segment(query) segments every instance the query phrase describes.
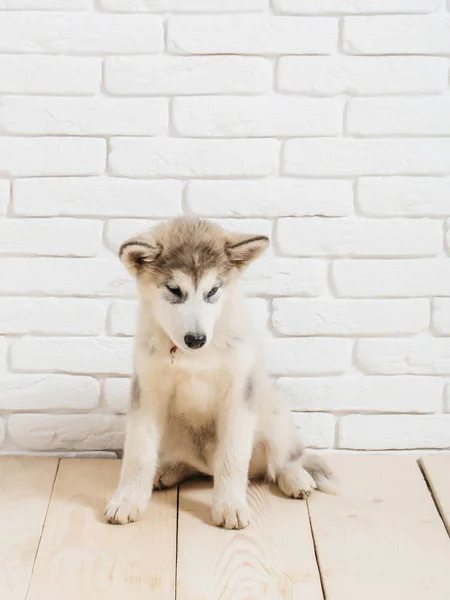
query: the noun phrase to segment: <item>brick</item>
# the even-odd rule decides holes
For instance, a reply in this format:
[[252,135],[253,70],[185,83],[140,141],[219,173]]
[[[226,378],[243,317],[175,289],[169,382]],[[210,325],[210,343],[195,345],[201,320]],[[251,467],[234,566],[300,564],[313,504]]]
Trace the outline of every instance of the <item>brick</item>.
[[0,52],[12,53],[10,52],[45,54],[126,54],[157,53],[162,51],[164,46],[162,20],[154,15],[114,15],[102,14],[90,11],[73,14],[36,12],[6,12],[2,17],[0,25]]
[[141,94],[152,95],[173,95],[244,93],[253,94],[267,92],[272,86],[272,69],[270,61],[261,57],[221,56],[175,56],[160,55],[154,56],[112,57],[105,59],[105,87],[111,94],[130,95]]
[[338,219],[326,219],[318,217],[305,219],[293,218],[282,219],[278,222],[277,239],[280,248],[284,255],[299,256],[332,256],[383,257],[434,256],[442,251],[442,225],[438,221],[429,219],[413,220],[409,219],[399,220],[371,220],[358,218]]
[[276,10],[283,13],[296,14],[367,14],[394,13],[430,13],[438,9],[440,5],[438,0],[378,0],[375,2],[372,0],[274,0],[274,5]]
[[233,12],[258,11],[267,8],[269,4],[269,0],[227,0],[225,8],[222,0],[100,0],[102,9],[123,12],[186,12]]
[[329,414],[293,413],[294,421],[299,432],[300,439],[306,448],[327,448],[332,447],[334,443],[335,431],[334,417]]
[[411,174],[415,175],[438,174],[447,174],[450,167],[450,139],[380,139],[376,140],[335,138],[336,139],[295,139],[286,141],[284,152],[284,173],[308,176],[342,176]]
[[448,383],[445,387],[445,394],[444,392],[445,400],[444,409],[446,412],[450,412],[450,386]]
[[407,297],[450,296],[450,260],[444,259],[388,260],[345,260],[335,261],[332,268],[332,279],[338,296],[345,297],[373,297],[377,298],[386,297]]
[[440,335],[450,335],[450,298],[435,298],[433,301],[432,321],[432,325],[434,332]]
[[421,98],[396,98],[370,99],[366,98],[352,99],[347,103],[347,131],[351,134],[370,136],[397,135],[441,135],[450,134],[450,101],[445,97],[435,97]]
[[104,393],[107,406],[109,410],[115,413],[122,414],[126,413],[128,411],[130,403],[131,385],[131,378],[108,378],[105,382]]
[[130,238],[153,228],[159,222],[154,220],[124,219],[115,219],[110,221],[109,221],[105,229],[105,239],[109,247],[117,254],[123,242]]
[[88,7],[88,0],[0,0],[0,10],[20,10],[24,9],[35,10],[80,10]]
[[123,417],[111,415],[94,414],[84,415],[54,415],[25,414],[21,415],[12,415],[8,421],[8,431],[12,442],[21,449],[37,451],[76,450],[115,450],[123,447],[125,423]]
[[304,336],[325,335],[341,336],[366,335],[400,335],[419,332],[428,329],[430,317],[429,301],[425,299],[403,300],[356,300],[284,298],[274,300],[273,326],[278,333],[285,335],[300,335]]
[[132,176],[169,176],[193,177],[230,176],[267,176],[277,171],[279,142],[271,139],[220,140],[191,140],[172,138],[143,139],[135,138],[113,138],[111,142],[110,167],[113,175]]
[[78,95],[93,94],[99,91],[102,77],[100,58],[82,57],[18,55],[5,55],[0,57],[0,92],[7,93],[54,94],[63,94]]
[[443,385],[442,380],[438,378],[414,376],[373,376],[369,377],[361,376],[314,378],[280,378],[277,385],[289,400],[292,410],[307,411],[337,411],[404,413],[432,413],[438,411],[442,401]]
[[0,214],[6,214],[9,205],[10,199],[10,185],[9,181],[0,179]]
[[244,275],[246,292],[250,295],[289,296],[302,296],[307,297],[324,295],[326,287],[326,266],[325,262],[315,260],[299,259],[270,258],[266,256],[252,264]]
[[354,415],[341,418],[339,422],[339,435],[338,440],[339,448],[369,450],[446,448],[450,446],[450,416],[437,415],[423,416],[396,415],[388,416],[363,416]]
[[35,338],[29,337],[12,342],[11,355],[12,367],[14,371],[57,372],[88,374],[113,374],[128,375],[131,371],[132,344],[130,339],[115,337],[69,337]]
[[313,56],[289,56],[280,58],[278,72],[278,87],[283,91],[321,95],[333,95],[343,93],[361,95],[428,93],[443,91],[447,86],[447,60],[441,57],[403,56],[374,57],[336,55],[331,57]]
[[102,139],[42,137],[36,138],[1,137],[0,142],[0,174],[4,173],[14,176],[69,175],[89,175],[101,173],[105,170],[106,154],[106,141]]
[[413,338],[415,339],[361,340],[356,345],[356,354],[358,363],[366,372],[380,374],[424,374],[433,375],[450,374],[450,340],[445,338]]
[[137,306],[137,302],[133,300],[119,300],[112,303],[109,314],[109,330],[111,335],[120,336],[134,336],[136,331],[136,326],[138,314]]
[[450,216],[450,178],[404,177],[392,177],[388,178],[376,177],[360,178],[357,187],[357,204],[361,212],[369,216],[398,216],[425,217]]
[[98,406],[100,391],[98,382],[93,377],[62,375],[26,375],[8,374],[0,376],[0,409],[11,411],[25,411],[68,410],[73,411],[92,410]]
[[[265,235],[270,238],[272,234],[272,224],[270,220],[259,218],[261,219],[241,219],[239,218],[217,219],[212,218],[210,222],[216,223],[226,231],[231,232],[247,233],[259,235]],[[267,253],[270,254],[270,249]]]
[[69,296],[133,296],[135,292],[135,283],[116,257],[108,259],[45,258],[0,258],[0,292],[7,294],[46,295]]
[[292,375],[337,374],[345,372],[350,366],[351,358],[351,342],[347,340],[310,338],[287,338],[283,339],[273,339],[268,347],[267,361],[270,372],[274,375]]
[[331,54],[336,49],[338,33],[336,19],[328,18],[301,18],[260,16],[227,16],[173,17],[169,19],[168,42],[169,51],[176,54],[248,54],[252,55],[265,54]]
[[103,225],[100,221],[90,220],[64,219],[6,219],[0,220],[0,254],[31,254],[43,256],[63,256],[67,255],[84,257],[95,256],[101,247],[102,243],[102,233]]
[[58,135],[158,135],[166,133],[168,128],[168,101],[162,98],[150,99],[72,98],[27,98],[12,96],[3,99],[0,103],[0,124],[7,133]]
[[448,218],[446,223],[445,242],[447,251],[449,251],[450,247],[450,221]]
[[238,137],[279,136],[328,136],[340,134],[342,127],[342,103],[336,99],[325,99],[295,98],[279,96],[268,96],[255,98],[226,96],[218,98],[208,98],[195,97],[174,99],[173,120],[175,128],[180,135],[198,137]]
[[[96,177],[84,178],[33,178],[16,180],[14,184],[14,211],[15,215],[34,216],[53,216],[57,215],[74,216],[119,216],[132,215],[136,217],[168,217],[177,215],[182,211],[181,202],[182,183],[174,180],[152,181]],[[126,207],[123,201],[126,197]]]
[[0,337],[0,372],[2,372],[6,371],[7,363],[7,354],[8,348],[6,339],[4,337]]
[[104,330],[106,318],[106,307],[97,299],[67,298],[36,298],[14,297],[0,297],[0,332],[6,334],[31,334],[100,335]]
[[349,54],[370,54],[374,55],[393,54],[450,54],[450,37],[448,32],[450,23],[450,14],[441,13],[436,15],[418,16],[411,15],[397,16],[349,17],[344,20],[343,41],[343,50]]
[[283,178],[271,179],[259,181],[193,181],[188,183],[186,195],[188,209],[200,216],[217,217],[241,217],[254,216],[258,217],[299,216],[345,216],[351,214],[353,209],[353,192],[351,182],[335,180],[300,180]]
[[5,439],[5,423],[4,419],[0,418],[0,447],[3,446]]
[[51,455],[49,456],[55,455],[60,458],[73,459],[81,458],[86,459],[116,459],[122,456],[122,450],[119,449],[118,451],[86,451],[82,450],[78,451],[59,451],[56,453],[45,453],[46,456]]

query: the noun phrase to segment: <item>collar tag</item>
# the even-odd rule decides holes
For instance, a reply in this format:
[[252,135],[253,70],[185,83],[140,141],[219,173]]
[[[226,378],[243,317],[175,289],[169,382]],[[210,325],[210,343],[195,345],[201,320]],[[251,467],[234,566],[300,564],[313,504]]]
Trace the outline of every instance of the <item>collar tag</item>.
[[171,364],[174,364],[176,352],[177,352],[178,348],[175,344],[170,350],[171,362]]

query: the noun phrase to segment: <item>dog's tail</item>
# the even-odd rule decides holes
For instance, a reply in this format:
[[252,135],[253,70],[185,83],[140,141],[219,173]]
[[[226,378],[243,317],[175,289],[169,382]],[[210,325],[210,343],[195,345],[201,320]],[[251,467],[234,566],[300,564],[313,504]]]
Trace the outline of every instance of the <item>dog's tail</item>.
[[316,454],[311,454],[305,453],[302,457],[302,465],[307,472],[309,473],[316,483],[318,489],[326,493],[334,494],[338,493],[338,481],[332,470],[327,464],[324,459]]

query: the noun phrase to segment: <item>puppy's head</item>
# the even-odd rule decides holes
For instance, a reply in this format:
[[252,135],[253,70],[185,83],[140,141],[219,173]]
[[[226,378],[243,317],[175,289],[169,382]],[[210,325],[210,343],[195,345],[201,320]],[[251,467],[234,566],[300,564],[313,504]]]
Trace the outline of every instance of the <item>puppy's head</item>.
[[203,347],[211,341],[215,324],[232,285],[246,267],[268,247],[269,241],[267,236],[224,232],[219,226],[204,220],[181,218],[157,226],[151,231],[134,237],[122,244],[120,251],[120,257],[132,275],[136,277],[141,294],[152,306],[152,316],[165,331],[176,346],[186,350],[193,350]]

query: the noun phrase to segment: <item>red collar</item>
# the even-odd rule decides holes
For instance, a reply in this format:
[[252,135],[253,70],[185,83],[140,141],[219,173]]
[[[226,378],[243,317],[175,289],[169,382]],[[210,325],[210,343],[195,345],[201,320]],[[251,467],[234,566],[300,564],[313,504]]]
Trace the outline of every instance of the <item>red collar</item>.
[[178,347],[175,345],[173,345],[170,350],[171,361],[173,365],[175,358],[176,352],[178,351]]

